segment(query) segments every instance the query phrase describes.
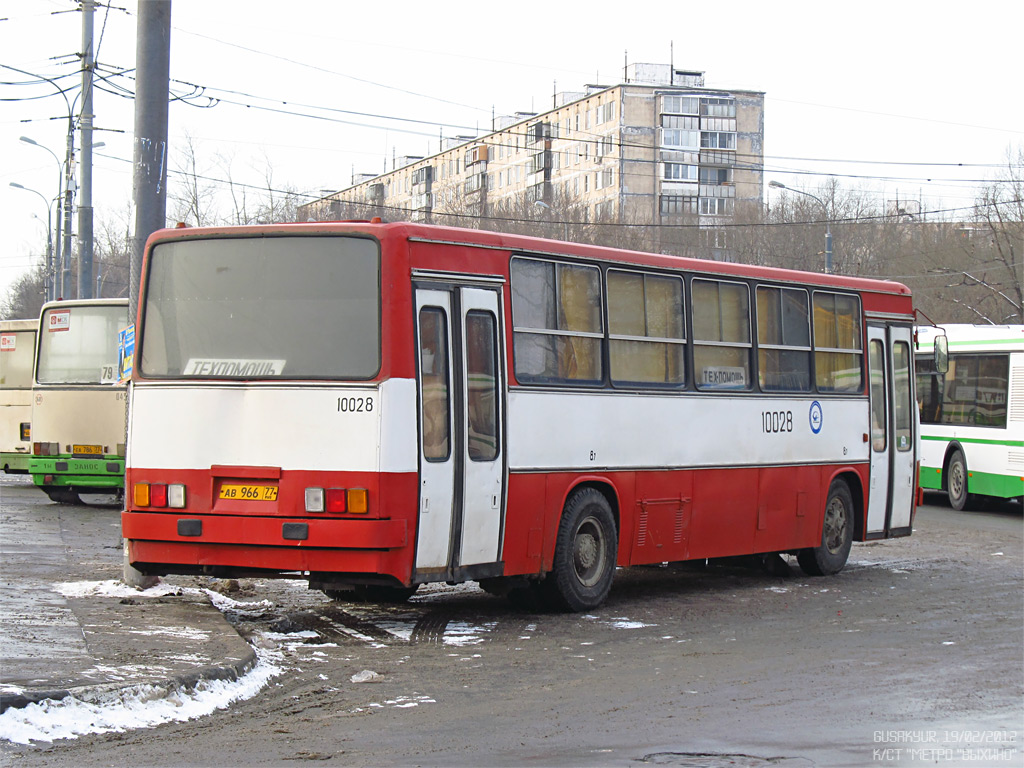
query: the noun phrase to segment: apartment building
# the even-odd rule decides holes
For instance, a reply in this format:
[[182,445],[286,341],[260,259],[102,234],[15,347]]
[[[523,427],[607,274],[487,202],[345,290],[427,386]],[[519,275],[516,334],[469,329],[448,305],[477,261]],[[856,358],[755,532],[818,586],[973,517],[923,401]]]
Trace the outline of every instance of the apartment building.
[[301,207],[300,220],[355,216],[432,221],[442,216],[466,217],[466,226],[485,226],[504,217],[533,217],[555,223],[569,219],[596,223],[646,225],[697,225],[712,256],[728,258],[728,227],[744,204],[761,206],[764,121],[764,92],[711,89],[704,87],[704,73],[657,64],[630,64],[624,68],[624,82],[615,86],[588,85],[583,92],[556,93],[550,111],[497,118],[487,135],[442,140],[441,151],[432,156],[395,158],[391,172],[355,177],[351,186]]

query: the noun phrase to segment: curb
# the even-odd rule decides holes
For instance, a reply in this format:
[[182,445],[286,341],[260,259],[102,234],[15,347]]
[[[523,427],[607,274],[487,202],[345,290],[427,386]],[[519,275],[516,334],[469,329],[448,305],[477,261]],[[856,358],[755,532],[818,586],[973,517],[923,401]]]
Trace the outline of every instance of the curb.
[[78,686],[66,689],[25,691],[20,693],[0,693],[0,714],[9,709],[19,709],[48,700],[57,701],[70,698],[88,702],[100,695],[116,691],[130,690],[148,686],[169,689],[176,689],[188,692],[195,690],[203,681],[221,681],[234,682],[256,667],[257,657],[255,652],[250,646],[246,657],[234,663],[212,666],[167,678],[141,682],[134,682],[124,685],[110,683]]

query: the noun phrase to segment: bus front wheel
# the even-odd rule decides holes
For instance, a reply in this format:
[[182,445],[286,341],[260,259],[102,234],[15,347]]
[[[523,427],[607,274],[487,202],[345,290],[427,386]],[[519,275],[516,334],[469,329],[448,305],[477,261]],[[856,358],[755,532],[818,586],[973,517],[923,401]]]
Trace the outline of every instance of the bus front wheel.
[[575,612],[591,609],[601,604],[609,593],[616,565],[617,549],[617,532],[610,504],[603,494],[594,488],[585,488],[574,493],[566,504],[560,524],[556,543],[553,568],[544,582],[545,591],[553,607]]
[[801,568],[807,575],[829,575],[837,573],[845,566],[852,546],[854,511],[852,495],[846,482],[837,478],[831,484],[826,502],[822,530],[821,546],[801,550],[796,557]]
[[968,470],[963,452],[957,448],[951,455],[946,473],[946,487],[951,506],[958,511],[963,511],[971,502],[972,496],[968,491]]

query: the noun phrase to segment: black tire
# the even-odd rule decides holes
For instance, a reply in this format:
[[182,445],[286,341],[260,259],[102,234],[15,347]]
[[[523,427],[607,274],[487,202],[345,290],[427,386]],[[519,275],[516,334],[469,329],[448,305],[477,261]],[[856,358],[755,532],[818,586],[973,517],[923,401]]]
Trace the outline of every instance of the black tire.
[[578,612],[594,608],[601,604],[608,595],[616,566],[617,548],[617,531],[610,505],[603,494],[592,488],[586,488],[574,493],[566,504],[559,527],[552,570],[544,580],[544,591],[550,605],[557,609]]
[[957,449],[951,454],[945,475],[945,482],[950,504],[956,511],[962,511],[970,506],[972,502],[972,496],[968,491],[968,471],[965,458],[961,450]]
[[835,479],[830,486],[823,517],[821,545],[817,547],[801,550],[797,556],[800,567],[808,575],[829,575],[837,573],[845,566],[851,549],[854,523],[854,507],[852,495],[846,482],[840,479]]

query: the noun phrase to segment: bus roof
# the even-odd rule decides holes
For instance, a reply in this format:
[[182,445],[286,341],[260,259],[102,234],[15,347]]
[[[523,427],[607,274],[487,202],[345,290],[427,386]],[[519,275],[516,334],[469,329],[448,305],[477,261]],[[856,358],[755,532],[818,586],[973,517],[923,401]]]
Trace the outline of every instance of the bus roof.
[[129,302],[129,298],[98,298],[94,299],[76,299],[70,300],[60,299],[48,302],[43,305],[41,309],[41,314],[49,309],[65,307],[88,306],[112,306],[122,305],[127,306]]
[[36,330],[38,325],[38,319],[15,319],[11,320],[0,320],[0,331],[9,332],[29,330]]
[[960,324],[942,324],[937,326],[919,326],[917,330],[919,343],[922,350],[932,348],[934,340],[940,329],[946,334],[950,351],[990,351],[994,349],[1005,349],[1024,350],[1024,325],[990,325]]
[[382,240],[395,239],[442,243],[471,247],[507,249],[537,255],[573,257],[748,278],[755,278],[909,296],[911,290],[899,282],[881,279],[864,278],[649,253],[593,245],[565,242],[530,236],[471,229],[405,222],[384,223],[373,221],[286,223],[246,226],[162,229],[152,233],[147,244],[147,252],[158,242],[170,240],[233,237],[265,237],[295,235],[325,235],[366,234]]

